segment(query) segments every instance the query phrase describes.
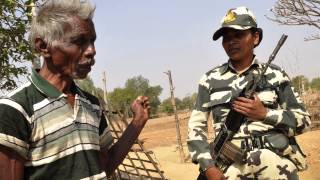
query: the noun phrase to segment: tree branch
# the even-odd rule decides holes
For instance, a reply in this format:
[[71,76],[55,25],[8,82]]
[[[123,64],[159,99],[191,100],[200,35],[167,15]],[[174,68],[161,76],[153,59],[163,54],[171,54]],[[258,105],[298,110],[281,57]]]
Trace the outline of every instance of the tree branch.
[[[271,11],[273,14],[273,16],[265,16],[270,20],[280,24],[281,25],[291,25],[302,26],[307,25],[315,28],[319,30],[320,30],[320,1],[318,0],[278,0],[275,4]],[[319,33],[316,33],[305,39],[306,40],[315,40],[320,39],[319,36],[320,37]]]

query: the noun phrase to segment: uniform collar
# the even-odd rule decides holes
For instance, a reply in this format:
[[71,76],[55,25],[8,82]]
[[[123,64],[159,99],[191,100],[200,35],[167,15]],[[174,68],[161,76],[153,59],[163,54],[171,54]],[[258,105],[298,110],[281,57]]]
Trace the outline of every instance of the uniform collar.
[[[57,98],[60,96],[64,96],[65,94],[60,91],[46,80],[40,76],[36,70],[32,69],[32,72],[30,76],[29,77],[29,81],[30,79],[31,83],[35,85],[37,89],[43,93],[47,96],[53,98]],[[71,87],[74,92],[75,90],[75,94],[77,94],[79,93],[79,89],[75,84],[73,81]],[[81,90],[80,93],[82,96]]]
[[[225,74],[226,72],[231,71],[236,72],[234,68],[231,63],[231,61],[229,58],[228,63],[226,63],[222,66],[221,73],[221,74]],[[248,70],[254,67],[260,67],[261,65],[257,58],[255,56],[251,64],[247,70]]]

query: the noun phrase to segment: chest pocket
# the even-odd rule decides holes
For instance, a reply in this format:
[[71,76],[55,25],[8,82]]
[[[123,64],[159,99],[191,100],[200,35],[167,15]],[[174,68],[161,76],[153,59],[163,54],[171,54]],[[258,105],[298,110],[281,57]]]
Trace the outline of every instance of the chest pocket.
[[230,108],[230,101],[232,100],[233,96],[231,89],[229,90],[224,90],[216,91],[210,94],[210,100],[207,104],[209,109],[210,108],[211,109],[213,120],[214,118],[215,123],[217,123],[221,121],[228,113]]
[[99,127],[101,116],[102,112],[101,114],[100,108],[99,110],[97,106],[96,108],[95,105],[88,104],[87,102],[81,102],[80,100],[81,105],[80,106],[79,111],[77,114],[77,119],[81,122],[79,123],[84,123],[89,124],[95,127]]
[[210,101],[207,103],[203,105],[207,108],[213,107],[219,105],[226,104],[230,102],[232,98],[232,93],[231,88],[230,90],[226,90],[216,91],[211,94],[210,95]]
[[268,81],[266,76],[263,76],[259,83],[258,82],[258,86],[256,90],[256,93],[259,98],[263,104],[267,107],[272,108],[276,108],[278,104],[278,94],[277,92],[279,91],[277,86],[275,86],[272,82]]
[[277,103],[278,96],[275,90],[269,89],[265,90],[262,91],[258,92],[257,93],[257,94],[259,98],[264,105],[269,107],[271,106],[275,106]]

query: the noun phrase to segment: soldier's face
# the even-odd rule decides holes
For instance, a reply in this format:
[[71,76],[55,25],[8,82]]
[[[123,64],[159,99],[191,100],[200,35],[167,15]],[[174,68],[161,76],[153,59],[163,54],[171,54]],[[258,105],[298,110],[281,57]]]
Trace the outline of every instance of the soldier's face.
[[60,39],[53,42],[50,50],[51,58],[51,63],[56,72],[66,77],[77,78],[81,79],[86,77],[91,70],[91,66],[95,63],[94,57],[96,53],[94,44],[96,37],[93,21],[89,20],[86,21],[79,18],[75,17],[70,19],[70,26],[65,27],[65,32],[64,36]]
[[229,28],[228,28],[224,30],[222,44],[225,51],[231,60],[238,61],[244,60],[250,57],[252,57],[253,53],[254,46],[259,43],[259,35],[258,33],[254,33],[253,34],[251,30],[237,30]]

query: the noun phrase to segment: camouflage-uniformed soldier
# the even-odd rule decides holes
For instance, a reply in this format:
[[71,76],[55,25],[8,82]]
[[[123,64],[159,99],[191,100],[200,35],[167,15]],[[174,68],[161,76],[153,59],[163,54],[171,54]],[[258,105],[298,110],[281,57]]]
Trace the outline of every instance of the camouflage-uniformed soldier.
[[[199,163],[201,173],[198,178],[209,179],[221,179],[225,178],[232,179],[298,179],[297,171],[306,169],[306,164],[305,157],[295,140],[294,136],[300,134],[308,129],[310,125],[310,117],[300,99],[298,94],[294,91],[289,78],[285,72],[280,68],[274,65],[270,65],[259,84],[252,100],[238,96],[247,84],[260,73],[263,65],[257,58],[254,53],[254,48],[259,45],[262,39],[262,29],[258,28],[255,17],[252,12],[245,7],[239,7],[234,9],[230,9],[224,17],[222,21],[222,27],[215,32],[212,39],[215,40],[222,36],[222,45],[229,58],[228,62],[211,70],[204,74],[199,83],[198,95],[195,107],[189,121],[189,129],[187,143],[193,162]],[[240,113],[246,116],[246,121],[241,125],[240,130],[236,133],[231,142],[239,148],[244,150],[243,158],[245,160],[241,162],[233,161],[222,161],[214,162],[210,154],[210,149],[207,140],[207,121],[211,111],[214,121],[213,126],[217,134],[228,113],[231,108]],[[222,170],[223,175],[217,171]]]

